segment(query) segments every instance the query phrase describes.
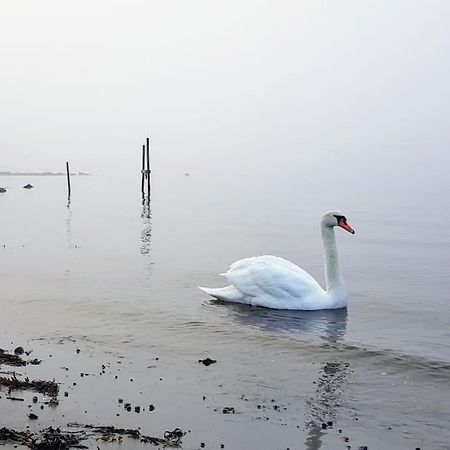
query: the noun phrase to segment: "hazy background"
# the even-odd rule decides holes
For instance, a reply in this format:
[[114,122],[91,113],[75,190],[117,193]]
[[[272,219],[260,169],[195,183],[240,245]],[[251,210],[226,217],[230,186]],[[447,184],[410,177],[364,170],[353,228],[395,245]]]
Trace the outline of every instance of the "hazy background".
[[[352,439],[352,447],[395,449],[427,448],[449,449],[450,311],[448,276],[450,272],[449,145],[450,91],[450,1],[379,0],[281,1],[119,1],[0,1],[0,171],[63,171],[67,159],[73,171],[93,172],[94,177],[73,177],[71,205],[67,208],[65,177],[0,177],[0,185],[9,191],[0,195],[1,328],[7,348],[20,332],[19,346],[28,338],[45,338],[45,345],[75,335],[76,345],[118,350],[132,360],[144,362],[156,349],[167,372],[159,394],[174,401],[159,418],[163,427],[179,416],[174,425],[194,431],[188,439],[228,448],[251,448],[240,440],[258,437],[262,444],[252,448],[290,447],[299,440],[298,423],[314,412],[309,405],[318,405],[320,415],[328,414]],[[218,274],[239,258],[266,253],[278,255],[297,263],[324,283],[319,219],[324,210],[343,209],[357,233],[337,232],[342,268],[349,292],[349,311],[309,313],[259,310],[212,304],[196,287],[200,285],[215,287],[225,282]],[[140,148],[147,133],[152,139],[152,204],[142,207],[140,192]],[[294,407],[283,414],[289,426],[253,420],[257,406],[269,395]],[[219,383],[225,386],[224,404],[239,407],[233,423],[204,411],[203,388],[215,395]],[[89,391],[89,413],[77,421],[96,423],[92,402],[102,408],[102,423],[116,421],[115,409]],[[341,382],[326,384],[318,365],[336,360],[343,361]],[[198,358],[209,355],[218,361],[218,367],[198,375]],[[241,393],[250,391],[254,407],[245,406]],[[36,189],[21,189],[29,181]],[[281,434],[284,441],[271,444]]]
[[343,182],[356,188],[361,182],[385,193],[398,186],[420,191],[420,184],[434,185],[438,189],[445,187],[450,156],[448,152],[450,96],[450,3],[446,1],[240,1],[85,1],[69,2],[45,1],[0,2],[0,170],[64,170],[64,161],[71,161],[72,168],[99,174],[118,170],[135,174],[139,167],[139,148],[145,135],[151,135],[155,175],[164,178],[186,172],[206,175],[217,181],[225,173],[249,178],[258,184],[269,179],[281,183],[285,175],[305,177],[335,186]]

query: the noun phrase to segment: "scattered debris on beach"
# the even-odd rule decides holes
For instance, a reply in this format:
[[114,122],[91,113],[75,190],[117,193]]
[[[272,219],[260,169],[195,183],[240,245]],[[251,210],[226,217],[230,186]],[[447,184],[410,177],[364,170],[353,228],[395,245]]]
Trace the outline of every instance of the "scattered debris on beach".
[[49,396],[55,399],[58,395],[59,387],[55,381],[31,380],[27,377],[25,379],[21,380],[17,378],[16,374],[14,374],[10,377],[0,377],[0,386],[4,386],[8,388],[10,392],[14,390],[32,390]]
[[172,431],[165,431],[164,437],[160,438],[141,434],[139,430],[135,429],[128,429],[116,428],[113,426],[97,426],[74,423],[67,426],[81,429],[77,431],[64,431],[60,428],[49,427],[39,432],[22,431],[18,431],[4,427],[0,429],[0,443],[4,443],[11,442],[23,445],[31,449],[44,450],[77,448],[84,449],[90,448],[80,443],[90,438],[94,438],[106,442],[122,442],[124,437],[135,439],[145,444],[151,444],[157,446],[161,445],[165,447],[178,448],[181,446],[181,438],[186,434],[181,429],[177,428]]
[[4,350],[0,348],[0,365],[3,364],[11,366],[24,366],[28,364],[37,365],[41,364],[42,360],[36,358],[26,361],[20,356],[24,354],[28,357],[32,351],[26,351],[21,347],[17,347],[14,351],[14,353],[9,353]]
[[7,352],[0,348],[0,364],[5,364],[11,366],[24,366],[26,365],[26,361],[21,358],[18,354],[10,353]]
[[[181,447],[181,439],[186,433],[179,428],[165,432],[163,437],[157,437],[141,434],[140,429],[122,428],[117,428],[113,426],[91,425],[76,423],[64,425],[65,429],[49,427],[38,432],[26,430],[22,431],[5,427],[0,428],[0,445],[11,444],[22,445],[32,449],[42,450],[80,448],[91,448],[81,443],[90,439],[100,440],[104,442],[125,442],[126,438],[137,440],[143,444],[149,444],[166,448],[176,448]],[[52,406],[58,406],[59,385],[55,380],[49,381],[38,379],[31,379],[14,371],[0,372],[0,388],[6,388],[8,394],[3,398],[13,401],[22,402],[26,400],[18,396],[14,396],[13,392],[24,390],[38,392],[51,398],[47,401],[43,402]],[[19,346],[15,348],[14,352],[0,349],[0,364],[14,366],[39,365],[42,361],[36,358],[27,362],[21,357],[31,354]],[[40,417],[32,411],[25,415],[31,421],[37,421]],[[36,394],[32,399],[33,404],[39,403]],[[135,406],[135,412],[141,412],[141,406]],[[101,373],[105,373],[107,365],[103,364]],[[147,410],[152,411],[156,408],[151,404]],[[81,377],[90,375],[82,371]],[[75,431],[71,431],[70,428],[79,428]],[[64,392],[64,396],[68,397],[68,392]],[[129,410],[131,410],[131,404],[129,404]]]
[[138,429],[133,429],[117,428],[113,426],[103,426],[89,425],[76,423],[72,423],[67,426],[81,428],[85,430],[92,430],[93,433],[100,435],[100,439],[107,442],[112,442],[116,440],[121,436],[125,436],[140,440],[140,442],[156,445],[162,445],[174,448],[180,447],[181,443],[181,439],[186,433],[181,430],[182,429],[177,428],[172,431],[166,431],[163,438],[159,438],[142,434]]
[[74,448],[83,449],[87,449],[88,447],[81,444],[81,441],[88,438],[87,434],[83,431],[75,432],[67,432],[63,431],[59,428],[54,429],[53,427],[47,428],[38,433],[33,433],[29,431],[18,431],[4,427],[5,428],[0,429],[0,442],[12,442],[23,445],[31,449],[43,450],[64,449]]

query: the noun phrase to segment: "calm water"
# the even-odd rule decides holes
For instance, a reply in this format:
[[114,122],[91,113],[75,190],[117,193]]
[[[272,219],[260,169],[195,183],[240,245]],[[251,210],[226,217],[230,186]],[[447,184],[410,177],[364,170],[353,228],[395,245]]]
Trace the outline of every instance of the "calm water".
[[[0,325],[5,334],[42,337],[50,341],[72,336],[115,351],[138,355],[156,351],[173,361],[173,368],[209,354],[223,364],[213,377],[198,380],[206,386],[224,383],[227,397],[238,402],[244,392],[255,404],[276,394],[279,402],[292,407],[282,423],[257,429],[268,449],[275,448],[269,435],[294,437],[297,423],[304,432],[296,448],[327,448],[327,433],[318,430],[314,423],[324,419],[332,420],[374,448],[394,449],[407,448],[448,449],[450,440],[450,301],[448,287],[450,236],[450,215],[444,204],[449,192],[437,184],[414,190],[394,186],[357,188],[349,182],[326,187],[312,177],[289,174],[275,185],[267,174],[253,181],[245,174],[173,174],[155,179],[150,210],[141,205],[138,179],[110,176],[74,177],[71,207],[66,206],[64,177],[2,177],[0,182],[9,192],[0,195],[0,274],[2,315]],[[343,210],[356,231],[355,236],[337,230],[342,268],[349,292],[348,310],[315,312],[284,312],[211,303],[195,286],[221,286],[225,281],[219,276],[235,259],[260,254],[276,254],[297,263],[323,282],[319,218],[323,211],[336,208]],[[242,426],[236,421],[228,431],[239,434]],[[20,188],[29,181],[36,187],[29,191]]]

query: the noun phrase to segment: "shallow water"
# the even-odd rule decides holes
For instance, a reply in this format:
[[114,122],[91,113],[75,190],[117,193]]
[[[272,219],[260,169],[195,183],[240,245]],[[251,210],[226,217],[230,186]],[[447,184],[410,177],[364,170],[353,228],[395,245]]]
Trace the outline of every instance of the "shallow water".
[[[226,438],[230,448],[276,448],[275,444],[307,449],[330,448],[339,428],[373,448],[448,448],[450,413],[450,307],[446,278],[450,268],[448,214],[436,207],[447,192],[434,186],[425,191],[356,192],[344,184],[326,195],[311,178],[307,195],[299,186],[305,181],[288,176],[284,183],[249,183],[245,173],[228,178],[225,174],[185,176],[181,173],[154,182],[150,209],[142,205],[138,190],[140,181],[112,176],[73,177],[73,199],[67,208],[64,177],[1,177],[0,182],[9,192],[0,195],[1,329],[0,347],[8,347],[8,339],[42,338],[50,344],[73,338],[92,351],[106,350],[138,360],[146,355],[164,355],[166,377],[174,377],[165,398],[168,404],[161,423],[169,417],[210,435],[214,443]],[[297,263],[323,282],[322,261],[318,223],[322,211],[333,208],[343,209],[356,231],[355,236],[337,230],[342,269],[349,293],[348,310],[306,312],[276,311],[212,303],[195,286],[221,286],[224,282],[218,274],[237,258],[260,254],[276,254]],[[195,422],[182,401],[191,402],[206,391],[235,405],[242,413],[217,424],[205,413]],[[287,409],[278,416],[272,412],[267,423],[261,424],[255,405],[270,403],[272,398]],[[196,360],[209,355],[218,361],[218,365],[199,372]],[[321,421],[335,421],[334,431],[320,429]],[[20,189],[28,181],[36,186],[32,191]]]

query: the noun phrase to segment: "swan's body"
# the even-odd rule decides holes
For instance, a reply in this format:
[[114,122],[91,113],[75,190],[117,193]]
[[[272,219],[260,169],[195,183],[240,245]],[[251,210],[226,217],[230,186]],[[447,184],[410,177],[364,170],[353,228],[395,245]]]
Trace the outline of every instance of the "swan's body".
[[339,226],[354,234],[343,214],[337,211],[326,212],[322,218],[321,226],[324,254],[326,285],[325,291],[312,276],[298,266],[282,258],[268,255],[242,259],[232,264],[227,272],[223,274],[231,284],[222,288],[199,288],[204,292],[219,300],[277,309],[312,310],[344,308],[347,304],[347,293],[343,279],[340,272],[335,236],[334,227]]

